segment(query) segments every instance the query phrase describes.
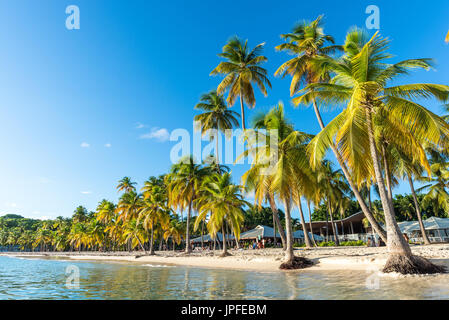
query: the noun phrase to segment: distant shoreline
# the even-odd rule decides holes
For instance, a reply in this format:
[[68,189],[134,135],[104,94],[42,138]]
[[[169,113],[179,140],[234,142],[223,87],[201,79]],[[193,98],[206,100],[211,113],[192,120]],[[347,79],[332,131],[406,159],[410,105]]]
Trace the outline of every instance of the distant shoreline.
[[[195,252],[187,256],[183,252],[159,251],[153,256],[146,255],[142,252],[24,252],[1,252],[0,256],[33,257],[58,257],[81,261],[107,261],[156,264],[236,270],[263,272],[283,272],[279,268],[284,256],[282,249],[265,249],[261,250],[229,250],[232,255],[224,258],[220,257],[221,251],[209,251]],[[317,271],[336,270],[370,270],[381,269],[387,258],[387,251],[385,247],[378,248],[358,247],[335,247],[331,248],[316,248],[308,250],[296,250],[294,254],[312,259],[316,264],[312,267],[303,270]],[[416,254],[432,260],[436,263],[449,266],[449,243],[429,246],[413,246],[411,250]]]

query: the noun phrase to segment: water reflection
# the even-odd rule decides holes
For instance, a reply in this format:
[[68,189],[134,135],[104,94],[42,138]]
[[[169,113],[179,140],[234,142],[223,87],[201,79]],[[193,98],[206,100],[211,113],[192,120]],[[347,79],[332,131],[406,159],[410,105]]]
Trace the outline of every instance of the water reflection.
[[[23,259],[0,257],[0,299],[210,299],[214,300],[221,299],[449,299],[449,275],[404,278],[379,275],[379,289],[371,289],[366,286],[367,273],[363,272],[332,271],[322,272],[311,271],[262,273],[181,267],[100,262],[81,262],[54,260]],[[76,265],[80,270],[80,289],[67,289],[65,269],[70,265]]]

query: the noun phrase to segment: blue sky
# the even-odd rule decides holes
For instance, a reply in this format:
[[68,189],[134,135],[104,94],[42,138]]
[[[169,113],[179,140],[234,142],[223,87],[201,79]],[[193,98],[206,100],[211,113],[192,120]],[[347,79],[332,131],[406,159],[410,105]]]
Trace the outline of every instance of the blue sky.
[[[394,60],[432,56],[437,62],[437,71],[419,72],[408,78],[407,82],[430,82],[447,84],[449,79],[449,46],[443,42],[448,29],[449,2],[442,0],[429,2],[425,1],[341,1],[304,2],[300,1],[258,1],[256,6],[253,1],[104,1],[61,0],[31,1],[0,1],[0,145],[2,152],[0,159],[0,214],[17,213],[28,217],[45,218],[70,215],[78,204],[93,210],[101,199],[117,200],[116,183],[125,175],[130,176],[140,184],[150,176],[165,173],[171,165],[169,154],[174,143],[165,140],[167,133],[178,128],[192,129],[193,108],[201,94],[215,88],[221,79],[209,77],[209,73],[220,61],[217,54],[230,36],[237,35],[248,40],[251,46],[266,41],[265,55],[270,59],[266,65],[273,87],[266,99],[258,93],[256,110],[266,110],[281,100],[285,103],[288,116],[300,130],[312,133],[319,132],[312,110],[292,108],[289,95],[289,79],[277,79],[272,76],[277,67],[289,57],[275,51],[274,46],[280,43],[279,34],[289,32],[296,21],[315,18],[320,14],[326,14],[326,31],[340,43],[351,26],[365,26],[365,9],[370,3],[380,7],[381,34],[392,39],[391,52],[397,56]],[[67,30],[65,7],[73,4],[80,8],[81,30]],[[233,167],[233,173],[237,181],[246,166]],[[442,112],[437,103],[431,102],[426,105],[435,112]],[[408,188],[402,185],[396,192],[408,192]],[[324,115],[328,121],[336,112]],[[247,111],[247,119],[255,113]]]

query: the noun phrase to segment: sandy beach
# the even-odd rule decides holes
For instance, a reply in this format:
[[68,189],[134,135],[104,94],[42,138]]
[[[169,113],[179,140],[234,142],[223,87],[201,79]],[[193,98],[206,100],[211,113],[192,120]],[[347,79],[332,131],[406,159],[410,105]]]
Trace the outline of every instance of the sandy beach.
[[[282,249],[265,249],[261,250],[230,250],[231,256],[225,257],[220,257],[220,251],[196,251],[187,256],[183,252],[157,251],[155,256],[145,255],[141,252],[60,252],[30,253],[22,252],[0,253],[0,255],[39,257],[57,257],[65,259],[82,260],[111,261],[150,264],[178,265],[196,267],[219,268],[234,270],[240,270],[266,272],[282,272],[278,269],[284,257]],[[314,261],[316,265],[306,270],[361,270],[381,268],[387,259],[387,249],[383,247],[379,248],[357,247],[328,247],[329,248],[299,249],[295,250],[295,255],[306,257]],[[439,264],[443,264],[449,267],[449,244],[437,244],[429,246],[412,246],[413,253],[429,259]]]

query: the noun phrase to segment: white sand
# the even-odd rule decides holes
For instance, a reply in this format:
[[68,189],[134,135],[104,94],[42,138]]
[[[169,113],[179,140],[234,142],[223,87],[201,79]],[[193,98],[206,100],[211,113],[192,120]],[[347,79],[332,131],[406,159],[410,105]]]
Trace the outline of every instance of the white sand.
[[[282,249],[265,249],[261,250],[230,250],[231,256],[222,258],[217,250],[215,254],[209,251],[195,252],[186,257],[185,253],[166,251],[156,252],[156,256],[142,256],[143,253],[113,252],[108,253],[96,252],[44,253],[1,253],[4,255],[37,257],[52,256],[77,260],[96,260],[141,263],[146,264],[159,264],[191,266],[196,267],[219,268],[239,270],[273,272],[278,272],[284,256]],[[329,247],[325,248],[302,249],[295,250],[296,255],[306,257],[316,262],[316,265],[306,270],[357,270],[378,269],[382,267],[387,258],[387,251],[385,247],[378,248],[356,247]],[[433,260],[437,263],[449,266],[449,244],[421,246],[412,246],[413,253]]]

